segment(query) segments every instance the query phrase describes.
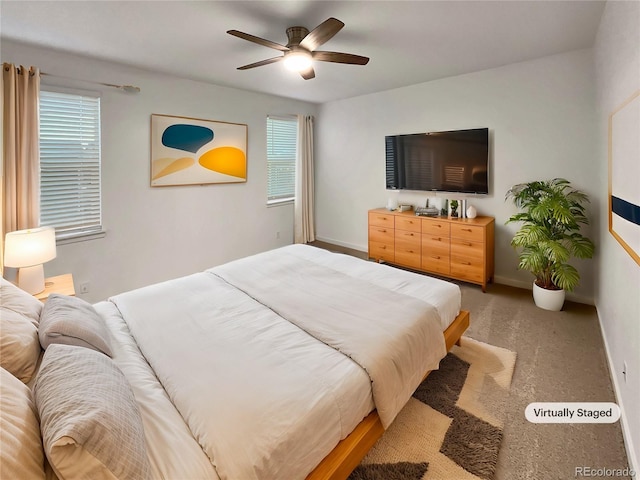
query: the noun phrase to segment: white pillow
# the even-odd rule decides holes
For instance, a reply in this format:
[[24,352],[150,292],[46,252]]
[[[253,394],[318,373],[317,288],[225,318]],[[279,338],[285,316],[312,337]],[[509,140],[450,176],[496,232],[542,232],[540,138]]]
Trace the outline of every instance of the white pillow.
[[52,343],[46,350],[36,380],[34,391],[35,402],[39,413],[45,453],[56,475],[61,478],[85,478],[94,480],[109,479],[148,479],[151,474],[141,416],[130,386],[124,375],[110,358],[97,351],[83,347]]
[[31,380],[36,370],[41,351],[37,328],[33,321],[26,316],[4,306],[4,297],[2,306],[0,310],[0,366],[25,383]]
[[1,434],[0,455],[0,461],[2,478],[45,479],[44,465],[44,454],[37,415],[31,392],[29,388],[3,368],[0,368],[0,430]]
[[0,279],[0,305],[14,311],[28,318],[33,322],[35,326],[38,326],[41,311],[43,307],[42,303],[32,295],[22,290],[4,278]]

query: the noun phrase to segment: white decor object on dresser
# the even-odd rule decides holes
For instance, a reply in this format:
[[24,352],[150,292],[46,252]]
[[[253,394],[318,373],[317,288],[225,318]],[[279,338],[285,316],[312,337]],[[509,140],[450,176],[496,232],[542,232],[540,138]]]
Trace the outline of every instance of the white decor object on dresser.
[[472,219],[476,218],[477,214],[477,210],[476,209],[473,205],[469,205],[466,210],[466,214],[467,218]]

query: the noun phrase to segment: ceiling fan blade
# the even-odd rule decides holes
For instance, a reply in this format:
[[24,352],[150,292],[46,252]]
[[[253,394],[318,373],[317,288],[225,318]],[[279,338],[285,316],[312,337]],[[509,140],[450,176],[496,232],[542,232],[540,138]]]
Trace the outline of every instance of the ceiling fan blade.
[[312,66],[307,69],[299,72],[302,77],[306,80],[312,79],[315,78],[315,72]]
[[329,40],[343,28],[345,24],[339,20],[332,17],[322,23],[304,37],[301,41],[299,45],[304,48],[310,51],[314,50]]
[[242,39],[264,46],[285,52],[291,50],[285,46],[268,40],[245,33],[237,30],[228,30],[227,33]]
[[257,62],[239,67],[236,69],[241,70],[245,70],[261,66],[266,65],[277,62],[283,60],[284,56],[277,56],[279,57],[275,57]]
[[350,64],[359,65],[365,65],[369,62],[369,58],[367,57],[351,54],[337,52],[319,51],[313,51],[312,54],[313,59],[320,61],[338,63]]

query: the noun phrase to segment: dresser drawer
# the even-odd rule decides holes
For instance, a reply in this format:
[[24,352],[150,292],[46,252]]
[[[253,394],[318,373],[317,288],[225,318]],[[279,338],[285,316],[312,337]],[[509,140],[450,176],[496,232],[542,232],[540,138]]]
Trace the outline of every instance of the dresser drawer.
[[397,230],[395,232],[395,263],[414,268],[420,268],[421,264],[421,238],[419,233]]
[[452,253],[450,261],[450,274],[455,277],[477,283],[484,283],[484,268],[482,260],[460,257]]
[[420,248],[421,240],[421,234],[417,232],[399,230],[395,229],[395,239],[396,247],[399,245],[406,245],[417,250],[421,249]]
[[416,269],[421,269],[421,256],[419,251],[409,250],[411,251],[396,250],[395,255],[395,259],[394,263],[404,266]]
[[485,249],[483,243],[464,240],[457,238],[452,238],[450,242],[451,247],[450,251],[452,256],[457,256],[463,258],[476,260],[481,263],[483,258]]
[[422,248],[422,268],[429,271],[447,275],[450,273],[450,262],[449,247],[448,243],[442,244],[441,242],[425,241],[423,239]]
[[381,226],[383,227],[394,228],[394,215],[390,214],[386,214],[382,212],[369,212],[369,225]]
[[433,219],[422,219],[422,233],[445,237],[449,238],[450,234],[450,224],[444,221]]
[[369,240],[374,242],[387,243],[393,247],[394,239],[394,228],[389,228],[377,226],[369,226]]
[[416,217],[409,217],[397,216],[395,220],[395,228],[398,230],[402,230],[416,232],[421,233],[421,220]]
[[473,241],[482,242],[484,241],[484,229],[480,226],[476,226],[468,224],[463,224],[451,223],[451,237],[459,238]]
[[393,263],[395,260],[394,248],[393,244],[381,243],[379,242],[369,241],[369,258],[372,258],[376,260],[381,260]]

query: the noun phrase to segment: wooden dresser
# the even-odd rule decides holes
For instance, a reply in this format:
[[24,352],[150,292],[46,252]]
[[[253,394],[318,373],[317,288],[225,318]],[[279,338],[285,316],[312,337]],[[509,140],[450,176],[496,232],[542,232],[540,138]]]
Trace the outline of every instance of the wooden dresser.
[[412,211],[401,212],[382,209],[375,209],[368,212],[368,256],[373,259],[480,285],[484,293],[487,284],[493,280],[494,272],[494,217],[480,216],[473,219],[452,219],[444,217],[419,217]]

